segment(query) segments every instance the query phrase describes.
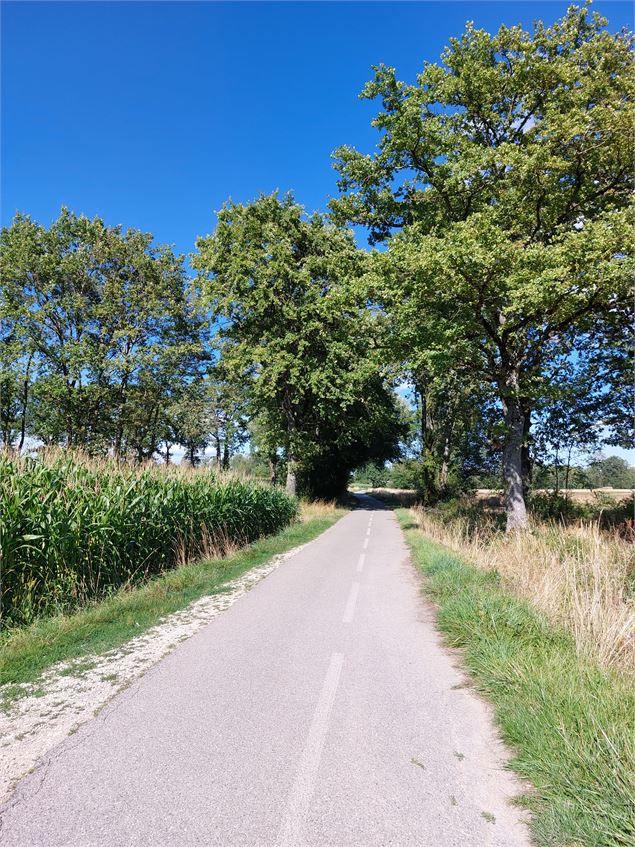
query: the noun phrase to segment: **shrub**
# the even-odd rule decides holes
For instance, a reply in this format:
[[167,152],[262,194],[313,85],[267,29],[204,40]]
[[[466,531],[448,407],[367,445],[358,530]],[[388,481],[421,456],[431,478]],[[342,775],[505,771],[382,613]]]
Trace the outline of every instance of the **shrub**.
[[617,501],[612,497],[601,492],[594,492],[593,499],[585,502],[576,501],[558,492],[550,493],[535,493],[530,496],[529,505],[532,514],[539,520],[554,520],[566,523],[581,521],[587,522],[597,521],[601,528],[616,530],[622,535],[628,538],[632,536],[634,505],[633,498]]

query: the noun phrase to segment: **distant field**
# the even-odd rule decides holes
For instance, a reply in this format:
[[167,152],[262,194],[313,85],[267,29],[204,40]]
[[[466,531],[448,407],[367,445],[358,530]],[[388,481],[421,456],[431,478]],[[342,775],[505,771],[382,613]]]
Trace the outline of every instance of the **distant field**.
[[[560,496],[565,496],[574,501],[582,503],[593,503],[605,497],[618,501],[626,500],[634,496],[635,489],[622,489],[607,487],[592,489],[559,489]],[[475,496],[478,501],[489,500],[497,500],[498,503],[491,502],[489,505],[502,505],[503,492],[502,489],[476,489]],[[531,494],[538,495],[549,495],[554,493],[554,489],[534,489]]]
[[[635,496],[635,489],[622,489],[607,487],[592,489],[560,489],[560,495],[580,503],[596,503],[605,498],[609,498],[617,502],[621,502]],[[374,493],[379,496],[384,495],[394,498],[407,505],[408,501],[413,501],[417,493],[411,489],[401,489],[385,487],[373,488],[369,486],[351,485],[351,491]],[[477,489],[474,494],[474,498],[479,502],[486,502],[490,506],[502,506],[504,494],[502,489]],[[538,495],[547,495],[555,493],[553,489],[534,489],[531,494]]]

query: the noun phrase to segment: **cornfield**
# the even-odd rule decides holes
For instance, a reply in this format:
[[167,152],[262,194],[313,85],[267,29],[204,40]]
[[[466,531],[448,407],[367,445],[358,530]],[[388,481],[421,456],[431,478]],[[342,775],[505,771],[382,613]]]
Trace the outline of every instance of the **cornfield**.
[[0,595],[3,626],[23,625],[40,616],[73,609],[122,587],[132,585],[186,561],[230,545],[244,544],[281,529],[297,516],[297,503],[278,490],[234,478],[224,479],[205,469],[187,472],[177,468],[127,468],[104,462],[95,464],[71,455],[26,460],[0,453]]

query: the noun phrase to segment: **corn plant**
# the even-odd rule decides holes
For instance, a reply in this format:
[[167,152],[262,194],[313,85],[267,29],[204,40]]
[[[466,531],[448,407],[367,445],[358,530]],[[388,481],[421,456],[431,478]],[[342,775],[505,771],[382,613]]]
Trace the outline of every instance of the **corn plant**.
[[127,468],[108,463],[91,463],[74,456],[28,459],[0,454],[0,590],[3,625],[21,625],[43,615],[71,609],[123,587],[136,584],[181,562],[198,557],[207,549],[246,543],[281,529],[295,517],[298,505],[281,491],[249,481],[219,477],[207,469],[186,472],[176,468]]

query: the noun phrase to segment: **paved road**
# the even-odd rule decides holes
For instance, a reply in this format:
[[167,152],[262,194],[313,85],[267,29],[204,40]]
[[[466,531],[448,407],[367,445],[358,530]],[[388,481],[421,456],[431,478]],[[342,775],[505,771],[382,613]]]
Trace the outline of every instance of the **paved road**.
[[501,754],[485,705],[464,687],[454,658],[440,646],[394,515],[367,498],[363,508],[348,515],[256,587],[229,610],[174,651],[50,755],[33,774],[22,781],[4,812],[0,841],[4,847],[101,847],[218,845],[224,847],[411,847],[527,847],[529,842],[517,810],[507,800],[517,789],[509,773],[500,769]]

